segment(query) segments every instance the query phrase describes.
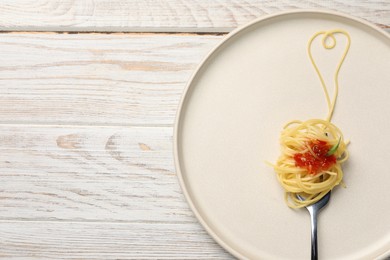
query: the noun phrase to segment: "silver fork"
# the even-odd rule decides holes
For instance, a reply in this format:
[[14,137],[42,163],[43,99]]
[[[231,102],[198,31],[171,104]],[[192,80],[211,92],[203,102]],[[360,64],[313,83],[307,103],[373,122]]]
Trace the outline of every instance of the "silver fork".
[[[326,195],[317,202],[306,207],[310,214],[311,218],[311,260],[317,260],[318,258],[317,236],[317,217],[320,211],[329,201],[331,196],[331,192],[329,191]],[[302,201],[306,200],[305,199],[305,198],[297,194],[297,198]]]

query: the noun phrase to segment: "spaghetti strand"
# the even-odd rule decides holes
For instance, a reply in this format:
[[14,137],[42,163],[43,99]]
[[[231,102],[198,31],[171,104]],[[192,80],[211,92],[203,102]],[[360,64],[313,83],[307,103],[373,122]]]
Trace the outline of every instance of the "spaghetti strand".
[[[288,206],[292,208],[301,208],[316,202],[324,196],[331,190],[342,182],[343,174],[341,163],[345,162],[348,158],[349,154],[346,148],[347,144],[340,129],[330,122],[334,111],[337,99],[339,86],[338,78],[340,70],[349,50],[351,40],[349,35],[345,30],[335,29],[337,30],[321,31],[314,34],[309,40],[307,48],[308,55],[320,81],[324,93],[328,108],[328,113],[325,119],[310,119],[306,121],[294,120],[287,123],[283,128],[280,139],[281,149],[281,154],[276,163],[273,167],[277,175],[277,179],[285,190],[285,199]],[[322,46],[326,49],[332,50],[337,44],[335,34],[341,34],[346,37],[347,43],[341,58],[337,65],[334,77],[334,94],[331,101],[328,90],[323,77],[314,59],[311,51],[313,42],[318,36],[322,36]],[[304,201],[298,200],[297,195],[305,197]]]

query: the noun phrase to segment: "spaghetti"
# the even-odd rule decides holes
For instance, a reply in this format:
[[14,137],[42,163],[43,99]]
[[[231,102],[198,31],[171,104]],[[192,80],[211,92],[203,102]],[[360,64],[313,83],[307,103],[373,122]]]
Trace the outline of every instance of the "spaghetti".
[[[319,78],[324,92],[328,107],[328,113],[326,119],[312,119],[305,121],[294,120],[290,122],[283,128],[280,139],[281,149],[281,155],[273,166],[279,181],[285,190],[285,199],[288,206],[292,208],[300,208],[314,203],[319,200],[342,181],[343,175],[341,164],[348,159],[348,152],[346,148],[347,143],[344,139],[342,132],[335,125],[330,122],[334,111],[338,93],[338,76],[342,65],[348,52],[350,45],[350,36],[345,30],[330,30],[317,32],[309,40],[307,49],[310,60]],[[343,34],[347,39],[347,43],[341,59],[337,66],[334,78],[334,82],[335,86],[333,100],[330,99],[327,87],[318,67],[313,58],[311,50],[312,43],[317,37],[322,35],[322,46],[326,49],[333,49],[336,45],[336,41],[335,34]],[[304,196],[305,200],[298,199],[296,195]]]

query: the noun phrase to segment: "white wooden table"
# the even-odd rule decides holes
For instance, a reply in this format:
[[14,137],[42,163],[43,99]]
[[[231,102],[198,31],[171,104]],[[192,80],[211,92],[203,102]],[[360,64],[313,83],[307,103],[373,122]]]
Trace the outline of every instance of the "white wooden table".
[[184,199],[175,174],[172,151],[173,124],[177,106],[186,82],[198,63],[229,31],[257,17],[283,10],[306,8],[324,8],[348,13],[367,20],[390,32],[390,4],[389,0],[275,1],[252,1],[230,0],[216,1],[168,0],[164,1],[80,0],[31,1],[0,0],[0,177],[0,258],[138,259],[228,259],[233,258],[210,238],[194,217]]

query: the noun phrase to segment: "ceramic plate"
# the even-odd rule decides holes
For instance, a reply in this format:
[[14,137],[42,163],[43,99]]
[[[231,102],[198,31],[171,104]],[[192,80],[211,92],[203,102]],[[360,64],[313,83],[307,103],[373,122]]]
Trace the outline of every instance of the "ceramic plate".
[[[330,203],[319,215],[319,253],[321,259],[367,259],[390,256],[390,171],[388,165],[390,158],[390,72],[390,38],[388,34],[362,20],[335,13],[315,11],[300,11],[283,13],[259,19],[228,35],[207,57],[199,67],[189,82],[180,106],[175,127],[175,158],[177,171],[182,188],[189,204],[200,222],[216,241],[235,256],[244,259],[310,259],[310,219],[307,210],[291,210],[284,202],[283,192],[272,169],[264,161],[275,162],[279,154],[279,134],[284,124],[293,119],[326,118],[327,107],[320,83],[306,53],[306,46],[310,37],[317,31],[340,28],[349,31],[351,38],[351,48],[340,73],[340,85],[339,96],[332,122],[341,128],[346,138],[352,140],[349,146],[350,158],[344,166],[346,188],[339,186],[334,189]],[[345,45],[345,38],[337,36],[337,48],[327,53],[315,44],[313,51],[332,93],[333,73]]]

